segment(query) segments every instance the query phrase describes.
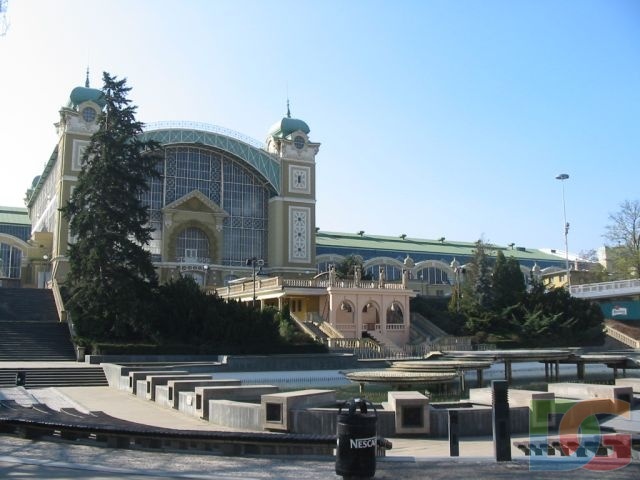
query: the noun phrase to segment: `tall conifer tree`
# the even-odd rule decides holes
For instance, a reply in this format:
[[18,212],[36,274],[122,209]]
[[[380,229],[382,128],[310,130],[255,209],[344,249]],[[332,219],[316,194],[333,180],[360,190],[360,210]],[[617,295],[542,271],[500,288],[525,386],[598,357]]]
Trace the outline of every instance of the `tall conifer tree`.
[[99,129],[92,137],[83,157],[83,165],[75,188],[67,205],[61,209],[64,216],[70,223],[70,235],[77,240],[69,245],[70,271],[65,285],[70,296],[69,305],[79,335],[102,340],[130,340],[144,338],[149,324],[148,311],[158,280],[148,251],[145,247],[151,239],[147,208],[140,200],[142,194],[148,190],[149,179],[157,175],[156,166],[158,144],[140,141],[136,135],[141,134],[143,124],[135,119],[136,108],[127,97],[130,90],[125,79],[120,80],[105,72],[103,76],[103,93],[106,104],[98,120]]

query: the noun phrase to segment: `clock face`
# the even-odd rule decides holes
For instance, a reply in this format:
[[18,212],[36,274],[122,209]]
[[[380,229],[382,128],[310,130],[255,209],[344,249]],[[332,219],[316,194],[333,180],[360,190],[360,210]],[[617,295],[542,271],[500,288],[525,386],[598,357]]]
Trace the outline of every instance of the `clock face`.
[[293,188],[300,190],[305,190],[307,187],[307,172],[302,169],[292,169],[293,179]]
[[82,111],[82,118],[83,118],[85,122],[90,123],[94,121],[96,117],[96,112],[94,108],[90,107],[85,107]]
[[305,142],[305,141],[304,137],[300,136],[296,136],[294,139],[294,145],[297,149],[301,149],[304,148]]

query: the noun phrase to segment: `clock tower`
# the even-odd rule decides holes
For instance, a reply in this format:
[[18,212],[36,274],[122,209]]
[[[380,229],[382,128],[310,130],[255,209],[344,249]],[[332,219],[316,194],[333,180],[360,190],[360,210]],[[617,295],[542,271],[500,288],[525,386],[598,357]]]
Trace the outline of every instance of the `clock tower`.
[[274,274],[298,271],[303,274],[315,271],[315,206],[316,201],[315,180],[315,160],[320,144],[311,142],[309,138],[310,129],[304,121],[292,118],[287,106],[287,115],[271,127],[266,143],[267,150],[276,156],[280,162],[280,193],[269,201],[269,268]]

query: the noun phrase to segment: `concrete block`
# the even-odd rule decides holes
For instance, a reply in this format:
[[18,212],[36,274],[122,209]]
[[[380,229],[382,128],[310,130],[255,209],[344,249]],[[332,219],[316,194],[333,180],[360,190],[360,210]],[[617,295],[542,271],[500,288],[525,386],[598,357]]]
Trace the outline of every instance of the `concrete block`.
[[253,403],[239,402],[228,400],[209,400],[209,422],[222,426],[237,429],[258,431],[262,429],[261,410],[261,405]]
[[554,383],[548,385],[548,391],[554,393],[556,397],[571,399],[585,400],[590,399],[616,399],[625,401],[631,404],[633,400],[633,388],[630,386],[618,386],[591,384],[567,383]]
[[291,411],[295,409],[302,409],[335,405],[336,397],[334,390],[307,389],[297,391],[266,394],[261,396],[262,428],[267,430],[290,431],[291,423]]
[[147,399],[146,392],[146,379],[140,379],[135,382],[135,388],[134,390],[137,397],[142,399],[145,400]]
[[162,375],[148,375],[146,378],[146,399],[154,401],[155,399],[155,388],[159,385],[166,385],[169,380],[203,380],[212,379],[211,375],[199,374],[164,374]]
[[196,409],[196,398],[195,391],[183,391],[179,393],[178,400],[178,410],[183,413],[190,416],[197,416]]
[[640,378],[616,378],[615,383],[616,386],[624,386],[632,388],[633,393],[640,393]]
[[[510,407],[526,407],[531,408],[531,400],[553,400],[556,395],[552,392],[545,392],[530,390],[522,390],[510,388],[508,391],[508,399]],[[490,388],[473,388],[469,390],[469,402],[474,404],[492,406],[492,389]]]
[[180,374],[185,375],[189,373],[189,372],[182,370],[168,370],[138,370],[129,372],[128,376],[129,380],[129,390],[132,394],[136,395],[137,391],[137,381],[139,380],[146,379],[146,375],[161,375],[170,373],[173,374]]
[[196,406],[195,408],[197,416],[208,420],[208,414],[209,400],[218,399],[246,401],[259,403],[262,395],[271,393],[275,393],[279,391],[278,387],[271,385],[241,385],[237,386],[196,387],[195,392]]
[[[179,394],[183,391],[194,391],[197,386],[240,386],[242,381],[234,379],[211,379],[209,380],[170,380],[167,384],[167,401],[160,404],[176,409],[179,409]],[[156,389],[156,395],[158,394],[158,386]],[[156,401],[159,403],[158,399],[156,396]]]
[[396,434],[429,434],[430,427],[429,399],[421,393],[416,391],[390,391],[388,394],[388,400],[387,402],[389,409],[395,412],[395,430]]

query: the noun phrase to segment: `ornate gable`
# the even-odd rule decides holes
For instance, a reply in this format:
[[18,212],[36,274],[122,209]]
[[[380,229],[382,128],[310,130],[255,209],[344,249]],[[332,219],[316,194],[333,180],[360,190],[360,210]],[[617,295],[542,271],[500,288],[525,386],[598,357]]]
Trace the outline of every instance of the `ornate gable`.
[[208,214],[218,217],[223,218],[228,216],[228,213],[226,212],[216,204],[209,199],[208,197],[198,190],[194,190],[177,199],[164,207],[162,210],[164,214],[170,214],[180,212],[194,212]]

